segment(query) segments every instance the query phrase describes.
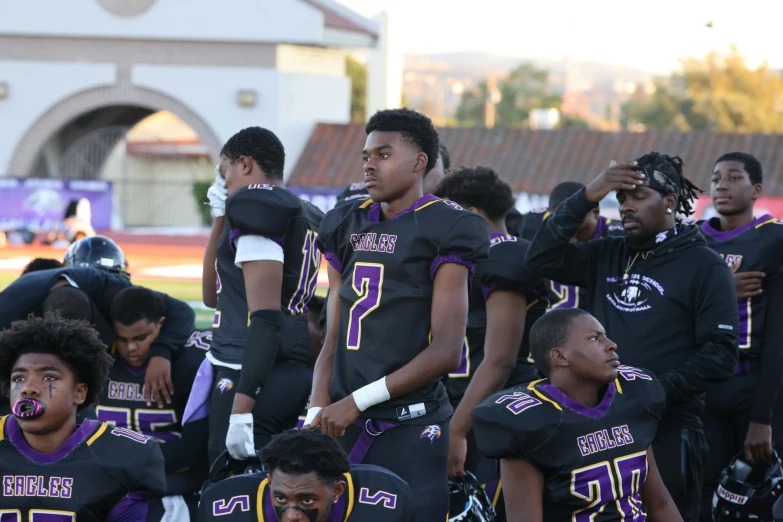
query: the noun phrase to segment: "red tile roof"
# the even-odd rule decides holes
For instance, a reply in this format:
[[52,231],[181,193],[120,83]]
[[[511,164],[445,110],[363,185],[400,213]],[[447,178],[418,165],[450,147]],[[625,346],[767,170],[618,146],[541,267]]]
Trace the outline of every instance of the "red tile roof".
[[[707,189],[714,162],[722,153],[733,151],[749,152],[759,159],[764,169],[764,194],[768,196],[783,196],[783,135],[756,135],[700,132],[684,133],[649,132],[639,133],[612,133],[588,130],[535,131],[527,129],[491,128],[439,128],[440,138],[450,152],[452,169],[463,165],[491,165],[510,183],[515,191],[546,194],[559,182],[566,180],[590,181],[613,160],[620,162],[632,159],[653,150],[683,157],[686,176],[703,189]],[[360,124],[317,124],[289,179],[291,185],[341,187],[363,179],[360,155],[365,139],[364,126]]]

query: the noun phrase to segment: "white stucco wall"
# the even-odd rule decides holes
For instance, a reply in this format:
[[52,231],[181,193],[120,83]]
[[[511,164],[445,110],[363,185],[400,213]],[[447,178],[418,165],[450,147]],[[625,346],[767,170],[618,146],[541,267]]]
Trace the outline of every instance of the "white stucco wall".
[[4,171],[9,163],[15,147],[25,133],[41,115],[58,102],[77,92],[91,88],[114,84],[116,76],[116,67],[112,64],[93,64],[81,63],[0,61],[0,81],[8,84],[8,97],[0,101],[0,175],[6,174]]
[[249,41],[262,42],[323,43],[323,12],[299,0],[186,0],[157,0],[148,11],[136,17],[119,17],[105,10],[97,0],[21,0],[0,2],[0,34],[19,35],[84,36],[108,38],[176,39],[210,41]]

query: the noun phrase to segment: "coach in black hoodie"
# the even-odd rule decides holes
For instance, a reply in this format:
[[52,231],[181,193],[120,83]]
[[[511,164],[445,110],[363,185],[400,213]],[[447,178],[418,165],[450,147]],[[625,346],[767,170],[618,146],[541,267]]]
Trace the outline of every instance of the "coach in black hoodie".
[[[542,276],[567,284],[588,288],[589,311],[605,326],[608,335],[618,346],[618,354],[623,365],[647,368],[659,377],[666,392],[668,406],[653,445],[658,468],[685,521],[697,522],[703,463],[707,450],[701,422],[702,394],[706,389],[727,379],[735,368],[738,356],[738,317],[734,282],[730,269],[706,244],[696,226],[676,224],[675,216],[678,212],[689,216],[698,189],[683,177],[681,159],[653,152],[627,164],[610,166],[588,186],[563,202],[538,231],[527,253],[528,267]],[[577,243],[570,242],[587,214],[612,191],[616,190],[626,238],[612,237]]]

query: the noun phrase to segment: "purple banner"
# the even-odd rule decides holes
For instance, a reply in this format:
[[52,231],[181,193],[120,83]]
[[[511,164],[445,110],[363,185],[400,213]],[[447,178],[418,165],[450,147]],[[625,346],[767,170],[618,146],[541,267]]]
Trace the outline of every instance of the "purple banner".
[[342,187],[335,188],[329,187],[313,187],[287,186],[286,188],[301,198],[317,207],[326,213],[334,207],[336,203],[336,196],[345,189]]
[[92,228],[97,230],[110,228],[112,212],[112,184],[106,181],[23,178],[0,177],[0,229],[4,230],[22,227],[26,227],[35,232],[48,231],[54,228],[61,228],[65,213],[70,203],[85,198],[90,202]]

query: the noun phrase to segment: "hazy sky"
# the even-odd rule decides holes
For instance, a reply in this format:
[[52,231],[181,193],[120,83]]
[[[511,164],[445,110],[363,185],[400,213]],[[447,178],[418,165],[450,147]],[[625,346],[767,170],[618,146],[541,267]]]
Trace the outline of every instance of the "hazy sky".
[[[732,43],[736,45],[749,64],[755,66],[766,60],[770,66],[783,68],[783,47],[780,36],[783,32],[783,3],[779,0],[596,0],[590,1],[568,0],[338,0],[343,4],[366,16],[370,17],[385,9],[390,11],[397,28],[404,32],[403,45],[405,53],[421,53],[463,51],[481,51],[527,58],[562,59],[567,53],[572,59],[606,62],[664,74],[677,67],[679,58],[705,55],[711,50],[726,51]],[[714,21],[712,30],[705,27],[707,21]]]

